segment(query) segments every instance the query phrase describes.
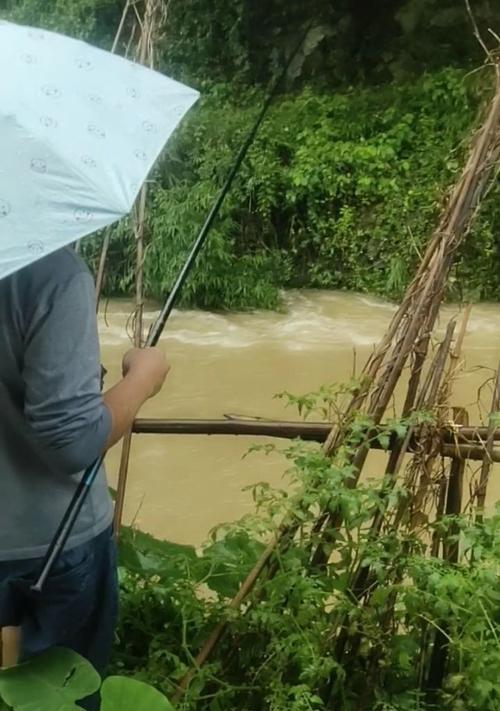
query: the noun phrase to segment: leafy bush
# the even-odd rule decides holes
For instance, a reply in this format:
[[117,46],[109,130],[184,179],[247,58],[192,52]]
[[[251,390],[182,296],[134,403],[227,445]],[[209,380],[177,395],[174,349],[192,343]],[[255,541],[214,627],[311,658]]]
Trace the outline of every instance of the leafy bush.
[[[466,136],[476,117],[482,92],[458,71],[446,70],[409,84],[389,85],[334,95],[309,88],[293,96],[283,97],[272,109],[244,165],[205,248],[185,287],[184,303],[209,308],[274,308],[279,302],[280,287],[311,287],[348,289],[376,293],[393,299],[400,296],[436,223],[443,196],[462,165]],[[146,283],[149,294],[158,298],[168,292],[227,173],[236,152],[254,118],[259,95],[252,91],[236,99],[225,87],[215,87],[179,131],[155,177],[148,223],[150,239],[146,261]],[[499,292],[497,233],[500,223],[497,185],[486,202],[480,219],[465,246],[448,294],[453,297],[496,298]],[[116,235],[110,263],[109,291],[120,291],[132,282],[130,238],[122,225]]]
[[[497,670],[500,659],[500,508],[482,521],[469,516],[445,517],[436,522],[423,522],[417,529],[409,520],[395,528],[391,515],[375,539],[370,526],[376,511],[397,510],[409,497],[404,485],[394,488],[389,481],[364,481],[353,489],[349,450],[361,442],[371,427],[365,416],[354,419],[351,443],[333,459],[326,458],[317,445],[294,442],[282,453],[290,464],[287,492],[260,485],[253,490],[259,514],[219,529],[199,554],[191,548],[157,541],[129,530],[122,542],[122,614],[115,668],[159,686],[169,696],[218,621],[228,620],[228,628],[209,664],[198,671],[178,709],[206,711],[275,711],[335,708],[339,711],[427,711],[444,708],[454,711],[495,711],[500,703],[500,687]],[[281,520],[291,517],[301,523],[296,535],[272,563],[273,575],[260,578],[250,600],[238,610],[227,609],[227,603],[254,565],[266,540]],[[330,530],[336,553],[326,566],[310,566],[311,550],[319,543],[315,527],[318,509],[342,513],[342,524]],[[426,683],[438,632],[444,635],[447,659],[443,683],[435,690]],[[436,559],[430,554],[432,539],[437,535],[445,542],[460,542],[461,560],[458,564]],[[411,421],[389,423],[377,438],[388,445],[391,432],[403,437]],[[355,570],[369,575],[362,596],[354,591]],[[306,413],[318,406],[313,397],[295,399]],[[332,408],[332,398],[322,389],[320,410]],[[419,413],[412,422],[430,422],[428,413]]]

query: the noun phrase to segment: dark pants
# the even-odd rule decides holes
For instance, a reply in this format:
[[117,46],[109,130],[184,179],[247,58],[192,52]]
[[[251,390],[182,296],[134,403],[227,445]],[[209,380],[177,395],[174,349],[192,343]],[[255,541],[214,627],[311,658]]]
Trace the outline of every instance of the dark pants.
[[[29,588],[40,570],[41,560],[0,561],[0,626],[21,626],[21,656],[23,660],[56,646],[70,648],[89,660],[102,676],[107,666],[114,635],[118,604],[118,589],[116,567],[116,553],[111,531],[107,530],[89,542],[63,553],[56,564],[41,594],[33,593]],[[91,700],[83,706],[89,709],[97,708],[95,700]]]

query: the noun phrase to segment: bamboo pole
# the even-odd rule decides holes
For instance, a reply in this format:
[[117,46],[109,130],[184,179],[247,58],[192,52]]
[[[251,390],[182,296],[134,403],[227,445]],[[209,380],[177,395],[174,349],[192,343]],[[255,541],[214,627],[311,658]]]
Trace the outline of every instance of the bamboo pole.
[[[98,310],[103,285],[106,261],[110,242],[110,231],[108,227],[105,231],[96,277],[95,289],[96,299],[96,306]],[[122,13],[117,31],[110,51],[114,54],[116,52],[124,30],[125,24],[131,5],[132,0],[126,0]]]
[[[144,244],[144,231],[143,227],[145,214],[146,187],[142,187],[138,209],[139,215],[136,227],[136,290],[134,332],[134,345],[138,348],[143,346],[143,266]],[[122,441],[121,455],[116,493],[113,527],[115,538],[118,539],[123,517],[123,513],[129,467],[132,439],[132,428],[125,435]]]
[[[194,659],[192,668],[188,670],[179,683],[172,697],[173,704],[177,703],[182,697],[185,691],[195,676],[197,672],[210,656],[225,630],[227,622],[225,619],[217,624],[199,652]],[[244,601],[253,588],[255,583],[261,574],[266,564],[268,559],[274,551],[278,538],[278,534],[272,538],[272,539],[258,562],[247,577],[237,593],[227,606],[227,610],[237,610]]]
[[[262,421],[211,419],[204,420],[190,419],[136,419],[132,432],[136,434],[169,435],[241,436],[292,439],[299,438],[307,441],[324,442],[331,430],[331,425],[327,423],[300,423],[281,421]],[[484,457],[484,447],[480,441],[482,435],[486,435],[487,428],[458,427],[453,430],[445,428],[437,431],[442,442],[439,452],[444,457],[460,457],[477,461],[482,461]],[[384,450],[377,438],[384,429],[380,428],[367,431],[366,437],[371,449]],[[492,447],[491,458],[493,462],[500,462],[500,447]],[[407,444],[407,451],[413,453],[418,445],[418,441],[414,438]],[[396,438],[392,437],[388,451],[393,451],[396,445]],[[494,441],[500,441],[500,428],[494,431]],[[461,430],[466,432],[468,436],[461,439]]]
[[[244,436],[291,439],[298,438],[308,441],[324,442],[331,430],[332,424],[323,422],[301,422],[232,417],[231,419],[185,419],[139,418],[134,421],[133,432],[137,434],[164,435]],[[484,441],[488,435],[488,428],[481,426],[464,426],[454,422],[448,426],[439,427],[437,431],[443,443],[443,456],[453,456],[464,448],[464,453],[476,452],[480,458],[484,455]],[[383,430],[382,426],[367,430],[366,435],[367,440],[376,440]],[[500,428],[496,428],[492,433],[494,442],[500,441]],[[371,443],[372,448],[383,448],[375,441]]]
[[0,636],[0,668],[6,668],[14,666],[18,663],[19,659],[20,643],[21,631],[19,627],[13,627],[12,626],[2,628]]
[[[445,677],[448,658],[448,624],[444,621],[440,628],[432,631],[433,639],[426,678],[423,687],[431,704],[437,692],[441,688]],[[464,458],[457,457],[452,457],[449,474],[448,491],[444,491],[443,509],[447,516],[458,516],[462,509],[463,484],[466,462]],[[458,540],[451,543],[444,543],[443,550],[443,558],[454,565],[459,561],[459,547]],[[439,535],[434,535],[432,554],[437,557],[439,550]],[[466,425],[468,418],[467,412],[461,408],[461,418]],[[450,534],[459,535],[457,526],[450,528]]]
[[[451,460],[448,489],[446,500],[445,514],[449,516],[458,515],[462,512],[463,491],[465,471],[465,458],[460,456],[455,456]],[[454,563],[458,563],[459,557],[459,547],[458,540],[453,542],[444,544],[443,557],[450,562]],[[468,420],[468,412],[461,407],[461,417],[466,424]],[[452,526],[451,533],[454,536],[458,536],[459,530],[457,526]]]
[[[134,230],[136,250],[135,285],[134,343],[136,348],[140,348],[144,345],[143,334],[144,291],[145,224],[147,192],[147,185],[143,185],[140,192],[134,211]],[[144,15],[141,25],[141,35],[139,43],[139,60],[141,64],[147,64],[153,69],[153,49],[159,14],[159,9],[162,5],[161,0],[145,0],[145,8]],[[123,512],[129,468],[132,438],[132,427],[125,435],[122,441],[122,445],[115,504],[113,527],[115,538],[118,539],[123,517]]]
[[[408,387],[408,392],[412,391],[418,407],[428,408],[433,402],[436,392],[436,374],[443,374],[454,331],[454,323],[450,322],[446,335],[435,356],[434,361],[417,396],[415,385],[411,378]],[[335,658],[339,661],[347,657],[348,661],[355,658],[361,640],[359,634],[352,635],[344,622],[343,615],[337,615],[332,626],[332,639],[337,635],[335,643]],[[371,567],[360,562],[352,574],[348,587],[351,597],[359,603],[366,596],[370,597],[378,586],[373,580]],[[390,477],[392,487],[396,484],[396,479],[402,466],[404,457],[409,450],[409,446],[414,428],[410,428],[402,442],[395,447],[393,454],[389,459],[385,474]],[[373,542],[377,540],[387,516],[388,492],[381,492],[381,508],[375,511],[369,533],[369,540]],[[400,506],[396,515],[396,521],[392,526],[393,530],[398,527],[402,509],[406,510],[408,504],[406,500]],[[312,560],[312,565],[316,566],[322,562],[317,548]],[[418,360],[415,366],[421,368]]]
[[[448,326],[445,337],[439,348],[417,397],[417,390],[424,361],[417,357],[414,364],[414,369],[410,377],[404,409],[423,409],[433,411],[447,403],[453,377],[458,368],[462,346],[471,309],[466,309],[453,350],[451,346],[455,328],[453,320]],[[423,505],[423,501],[429,486],[432,467],[440,452],[435,445],[435,433],[424,431],[422,440],[416,443],[416,456],[413,461],[412,469],[420,469],[421,475],[417,494],[411,497],[411,503],[418,511]],[[360,634],[356,634],[352,638],[342,618],[336,621],[334,626],[339,632],[335,648],[335,655],[340,664],[347,652],[346,664],[357,657],[361,640]],[[353,597],[361,604],[362,598],[370,599],[378,587],[376,578],[368,566],[359,565],[353,576],[349,588]],[[386,520],[388,512],[386,503],[375,513],[370,532],[370,539],[375,542],[385,522],[393,531],[399,527],[403,513],[408,507],[410,499],[406,499],[398,506],[392,525]],[[393,450],[386,471],[386,476],[394,484],[402,466],[404,455],[411,450],[410,445],[413,432],[411,428],[401,445]],[[377,647],[375,645],[368,662],[368,675],[371,679],[376,675],[378,667]],[[369,705],[372,685],[368,684],[357,708],[362,709]],[[382,630],[386,630],[391,621],[390,604],[381,622]],[[381,492],[381,501],[387,502],[387,492]],[[445,370],[448,358],[450,363],[447,373]],[[459,415],[456,421],[461,422]],[[401,577],[402,571],[397,576]]]
[[[460,490],[459,503],[461,507],[462,491],[462,482],[465,470],[465,457],[455,457],[451,461],[449,479],[444,476],[441,477],[439,496],[436,513],[436,520],[440,519],[444,513],[448,513],[449,506],[456,507],[457,503],[454,499],[450,505],[450,495],[453,500],[453,492]],[[472,305],[468,304],[463,315],[460,329],[453,350],[450,354],[450,366],[441,389],[441,402],[443,406],[447,406],[450,400],[454,381],[462,363],[462,349],[471,313]],[[470,424],[467,411],[463,408],[453,408],[453,423],[462,426]],[[440,537],[437,530],[433,533],[432,555],[438,556],[440,541]]]
[[499,411],[500,405],[500,363],[496,373],[493,391],[492,401],[490,413],[490,421],[485,446],[483,450],[483,461],[480,474],[479,485],[476,492],[476,497],[478,513],[477,518],[478,521],[482,520],[482,516],[484,509],[487,489],[491,467],[493,460],[493,449],[496,427],[492,416]]

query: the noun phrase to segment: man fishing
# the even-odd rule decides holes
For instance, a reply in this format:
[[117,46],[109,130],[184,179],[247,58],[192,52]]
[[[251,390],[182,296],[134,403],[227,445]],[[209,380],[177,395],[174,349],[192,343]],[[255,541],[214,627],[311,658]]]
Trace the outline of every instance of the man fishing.
[[26,659],[56,645],[71,648],[91,661],[101,674],[106,667],[113,637],[117,606],[117,584],[114,546],[111,533],[112,505],[103,470],[93,485],[64,550],[50,574],[42,593],[34,593],[30,587],[40,571],[42,559],[84,470],[126,433],[143,403],[161,389],[169,368],[162,352],[155,348],[129,350],[123,361],[123,379],[102,395],[100,389],[100,361],[93,280],[82,259],[68,246],[0,281],[0,496],[2,511],[0,521],[0,626],[20,628],[20,659]]

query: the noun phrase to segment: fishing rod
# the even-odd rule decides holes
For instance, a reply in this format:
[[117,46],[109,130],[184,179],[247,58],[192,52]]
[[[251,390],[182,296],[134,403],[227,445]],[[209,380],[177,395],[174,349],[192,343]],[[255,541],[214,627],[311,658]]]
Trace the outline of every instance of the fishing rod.
[[[309,25],[291,54],[269,93],[253,126],[238,153],[229,174],[214,203],[158,316],[149,331],[145,347],[153,347],[157,345],[184,284],[206,239],[248,151],[266,115],[269,108],[309,32],[311,25]],[[40,573],[36,581],[30,588],[35,592],[42,592],[44,585],[65,545],[93,484],[103,464],[104,454],[84,472],[84,473],[43,559]]]

